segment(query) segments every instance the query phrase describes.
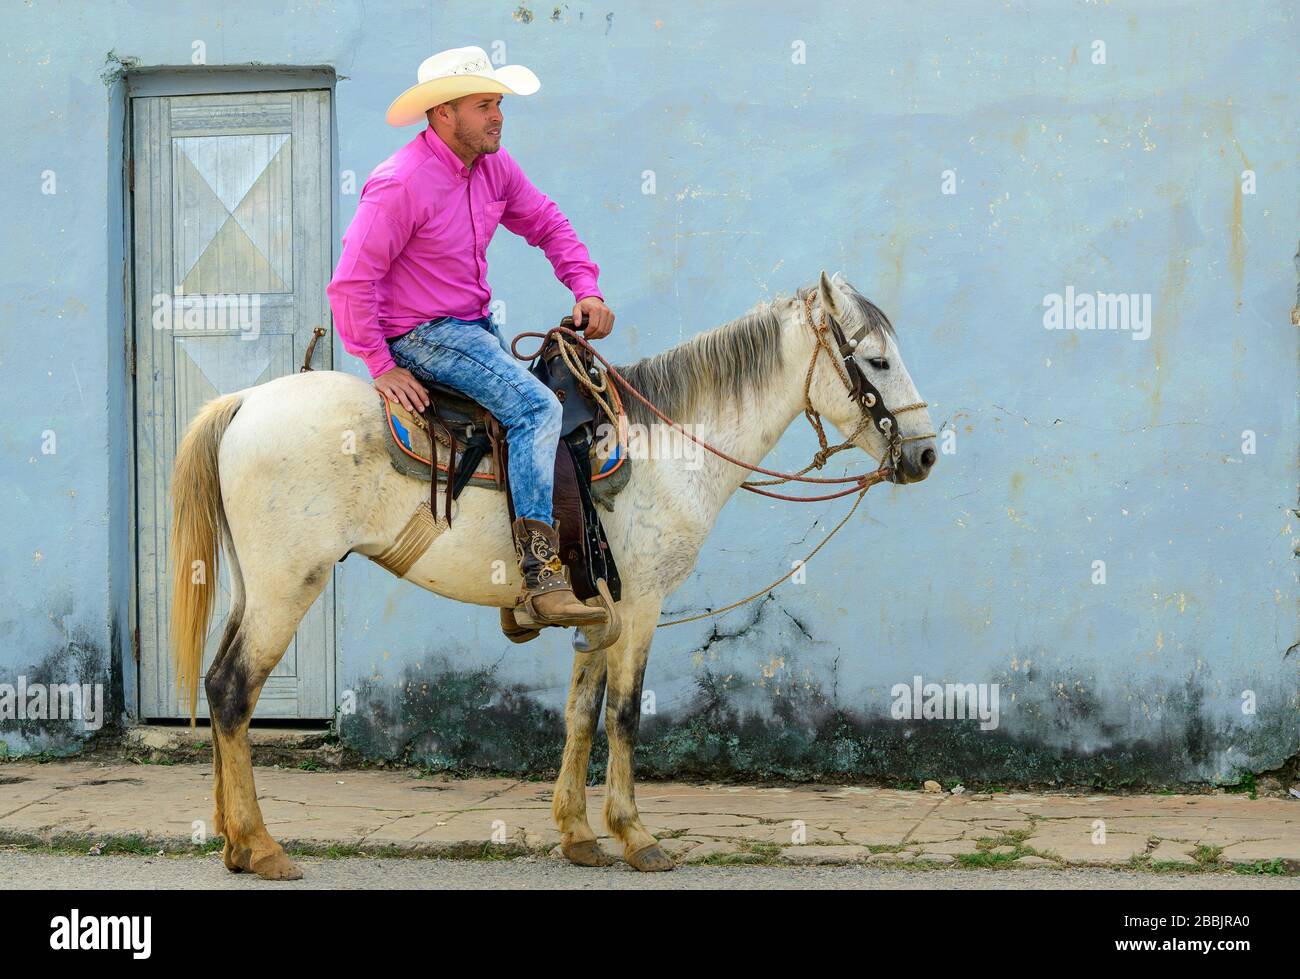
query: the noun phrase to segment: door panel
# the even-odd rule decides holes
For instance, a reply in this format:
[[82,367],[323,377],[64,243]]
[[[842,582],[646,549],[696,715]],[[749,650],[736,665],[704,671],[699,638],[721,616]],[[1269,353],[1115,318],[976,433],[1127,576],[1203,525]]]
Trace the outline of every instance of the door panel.
[[[133,99],[132,114],[136,384],[137,554],[139,604],[141,708],[144,717],[181,717],[186,715],[175,690],[168,635],[171,586],[169,567],[170,479],[176,447],[191,418],[207,400],[297,371],[317,326],[332,334],[325,288],[332,272],[329,93],[325,91],[282,92]],[[330,718],[334,703],[333,582],[312,607],[263,689],[255,718]],[[216,604],[207,639],[203,672],[210,666],[230,608],[229,570],[223,561]],[[332,368],[330,344],[323,338],[314,351],[314,368]],[[200,683],[200,714],[206,713],[206,698]]]

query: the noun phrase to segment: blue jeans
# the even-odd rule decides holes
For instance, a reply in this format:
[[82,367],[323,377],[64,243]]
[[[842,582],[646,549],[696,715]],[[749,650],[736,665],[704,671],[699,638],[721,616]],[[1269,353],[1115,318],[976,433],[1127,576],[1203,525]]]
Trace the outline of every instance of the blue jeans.
[[509,453],[509,485],[517,517],[551,523],[555,458],[561,430],[563,408],[554,394],[508,351],[495,322],[490,316],[471,320],[439,316],[388,342],[394,361],[421,380],[441,383],[464,393],[492,412],[505,428]]

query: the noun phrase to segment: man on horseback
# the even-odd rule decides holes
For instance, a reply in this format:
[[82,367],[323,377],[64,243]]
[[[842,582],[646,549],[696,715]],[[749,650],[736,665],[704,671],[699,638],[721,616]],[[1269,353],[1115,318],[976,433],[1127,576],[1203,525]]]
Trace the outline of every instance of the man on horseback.
[[379,392],[417,414],[427,407],[430,397],[420,381],[434,381],[457,389],[489,409],[507,430],[509,485],[517,517],[512,528],[529,611],[540,625],[581,625],[605,622],[605,612],[576,600],[557,550],[560,541],[552,517],[554,467],[563,411],[554,394],[509,353],[490,311],[485,252],[498,223],[544,251],[559,278],[574,294],[573,320],[589,340],[609,335],[615,318],[597,288],[598,268],[556,204],[537,190],[501,145],[502,94],[531,95],[541,86],[532,70],[517,64],[494,70],[482,48],[464,47],[437,53],[420,66],[417,83],[391,104],[386,120],[397,127],[427,119],[429,126],[373,171],[363,188],[334,276],[327,290],[342,346],[365,363]]

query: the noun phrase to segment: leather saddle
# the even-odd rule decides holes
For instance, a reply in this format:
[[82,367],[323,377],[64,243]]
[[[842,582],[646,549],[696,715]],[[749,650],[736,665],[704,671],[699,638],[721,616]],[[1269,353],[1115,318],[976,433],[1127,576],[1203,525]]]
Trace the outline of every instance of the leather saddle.
[[[602,582],[613,601],[619,601],[621,590],[617,566],[597,512],[597,505],[612,511],[614,498],[630,476],[625,423],[616,394],[609,402],[618,406],[619,417],[612,419],[575,376],[563,358],[557,338],[550,336],[527,369],[554,392],[564,410],[554,469],[553,514],[559,530],[560,550],[575,595],[580,601],[599,597]],[[516,516],[508,482],[508,448],[504,426],[487,409],[461,391],[442,384],[422,381],[430,396],[430,405],[417,416],[391,400],[383,399],[388,429],[390,458],[397,471],[430,481],[429,510],[437,518],[439,486],[443,486],[443,518],[450,527],[452,502],[469,485],[505,491],[512,524]],[[589,351],[574,344],[570,349],[595,383],[600,383]],[[565,317],[560,325],[573,329],[572,317]]]

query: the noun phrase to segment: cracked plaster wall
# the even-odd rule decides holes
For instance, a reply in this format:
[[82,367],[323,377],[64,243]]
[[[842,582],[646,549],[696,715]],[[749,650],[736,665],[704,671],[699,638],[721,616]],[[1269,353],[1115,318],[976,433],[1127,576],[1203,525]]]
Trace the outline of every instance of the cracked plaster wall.
[[[925,485],[874,490],[851,526],[809,566],[807,582],[718,621],[663,631],[651,656],[641,764],[651,773],[1140,781],[1221,779],[1279,764],[1297,750],[1293,534],[1296,500],[1294,115],[1284,87],[1294,60],[1294,13],[1271,5],[1082,5],[1045,14],[1017,4],[979,15],[956,8],[869,10],[812,2],[787,18],[744,18],[740,3],[718,3],[687,16],[640,2],[612,12],[585,4],[396,4],[380,19],[356,1],[313,7],[110,2],[81,11],[35,2],[4,14],[12,104],[10,225],[29,230],[0,244],[3,527],[0,682],[48,662],[81,662],[111,682],[117,711],[132,711],[129,506],[120,229],[121,66],[186,65],[199,38],[211,65],[333,65],[338,167],[359,179],[415,132],[387,128],[381,113],[437,43],[505,43],[509,60],[533,65],[544,80],[539,96],[509,104],[507,143],[535,182],[562,206],[602,267],[602,286],[620,321],[607,353],[621,362],[654,352],[838,268],[896,322],[909,368],[957,447]],[[343,734],[362,749],[440,766],[538,770],[555,763],[569,654],[557,636],[520,648],[502,642],[491,612],[454,607],[353,560],[338,569],[338,684],[362,694]],[[836,504],[797,508],[751,498],[731,502],[669,614],[723,604],[784,572],[839,516]],[[555,319],[569,299],[540,254],[502,233],[490,249],[494,291],[515,331]],[[917,674],[927,681],[1002,684],[1000,727],[889,720],[889,689]],[[1066,287],[1152,295],[1152,337],[1044,331],[1041,299]],[[797,469],[812,453],[811,437],[791,431],[768,464]],[[336,238],[351,220],[356,196],[338,196]],[[50,198],[31,189],[52,168],[64,192]],[[2,732],[14,750],[40,750],[51,742]],[[59,456],[38,452],[46,428],[62,433]],[[1092,40],[1107,41],[1107,65],[1090,63]],[[1107,585],[1089,581],[1094,560],[1107,562]],[[943,170],[953,170],[957,194],[939,193]],[[1242,455],[1243,431],[1256,433],[1257,453]],[[1242,713],[1243,691],[1254,691],[1257,713]],[[1242,193],[1242,171],[1255,173],[1256,193]],[[362,369],[336,349],[340,369]]]

